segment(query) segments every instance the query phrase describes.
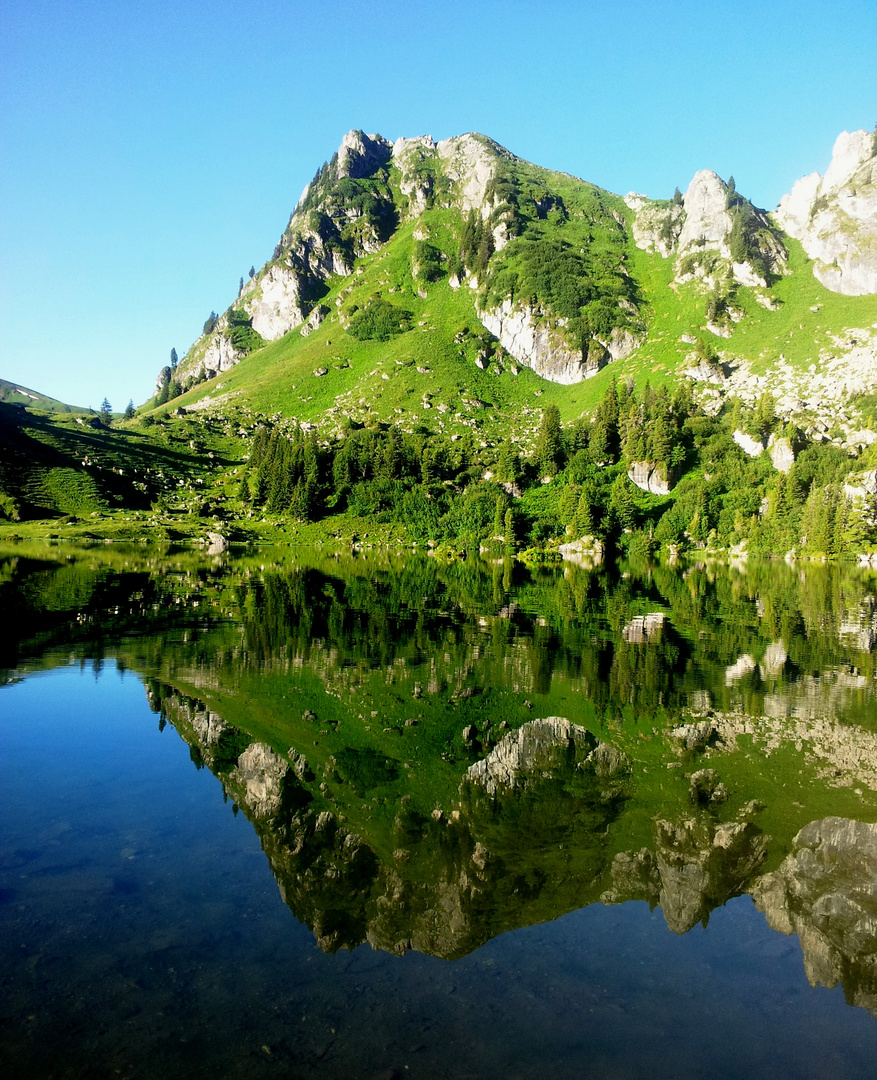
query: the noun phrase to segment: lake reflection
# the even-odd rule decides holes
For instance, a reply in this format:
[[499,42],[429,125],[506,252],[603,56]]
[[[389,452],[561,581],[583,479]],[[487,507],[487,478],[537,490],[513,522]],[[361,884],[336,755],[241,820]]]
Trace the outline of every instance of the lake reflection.
[[4,843],[4,1054],[15,1075],[415,1076],[871,1076],[877,1041],[877,787],[874,575],[831,568],[799,572],[783,566],[616,573],[577,567],[530,573],[519,567],[306,558],[293,565],[265,557],[207,564],[182,553],[27,557],[7,551],[0,596],[14,631],[0,659],[13,683],[2,692]]

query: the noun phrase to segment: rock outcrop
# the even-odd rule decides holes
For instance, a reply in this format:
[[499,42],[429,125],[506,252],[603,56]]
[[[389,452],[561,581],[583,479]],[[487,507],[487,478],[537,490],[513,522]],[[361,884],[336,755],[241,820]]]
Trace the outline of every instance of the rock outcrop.
[[528,722],[504,737],[488,756],[472,765],[466,772],[466,780],[484,787],[491,795],[502,789],[511,789],[525,782],[535,773],[545,768],[557,753],[571,751],[585,757],[598,747],[597,739],[585,729],[561,717],[550,717]]
[[809,823],[796,835],[791,852],[776,872],[764,876],[750,889],[757,906],[764,913],[770,926],[783,934],[797,934],[802,949],[806,974],[811,985],[843,985],[848,1001],[877,1013],[877,825],[835,817]]
[[713,285],[716,269],[707,253],[715,253],[723,260],[739,284],[750,286],[766,284],[763,267],[774,273],[783,273],[787,258],[787,253],[770,220],[764,212],[747,203],[744,208],[750,220],[748,230],[750,241],[757,248],[758,268],[747,261],[732,261],[731,237],[735,213],[728,208],[729,188],[713,170],[702,170],[694,176],[683,198],[685,217],[678,234],[676,280],[681,282],[700,278]]
[[843,132],[835,142],[831,163],[824,177],[815,172],[796,182],[790,193],[783,197],[774,215],[779,224],[789,235],[799,239],[808,255],[815,261],[814,275],[830,290],[848,295],[863,295],[877,293],[877,152],[877,136],[861,129],[853,133]]
[[788,473],[795,461],[795,451],[790,439],[783,437],[778,437],[772,434],[768,443],[768,451],[773,465],[779,472]]
[[706,923],[712,910],[744,891],[764,860],[768,839],[748,817],[751,807],[736,821],[717,824],[707,812],[677,821],[657,820],[655,828],[655,848],[616,854],[611,867],[611,886],[600,896],[603,903],[619,903],[633,898],[660,904],[668,929],[683,935],[700,922]]
[[636,245],[642,250],[656,252],[666,258],[676,251],[680,235],[686,216],[684,206],[679,203],[673,202],[668,205],[651,202],[644,196],[631,192],[625,198],[626,205],[636,213],[633,228],[633,234]]
[[733,432],[733,440],[749,457],[756,457],[760,456],[764,449],[764,444],[762,440],[756,438],[741,430],[738,429]]
[[655,861],[660,881],[659,901],[668,927],[677,934],[684,934],[699,922],[708,920],[710,912],[733,896],[740,894],[765,857],[767,839],[752,822],[744,821],[714,825],[707,815],[675,822],[660,820],[656,823],[657,840]]
[[257,286],[242,295],[242,306],[251,317],[252,327],[267,341],[273,341],[302,323],[305,319],[307,304],[302,302],[302,276],[289,266],[276,265],[271,267],[259,278]]
[[351,130],[343,138],[337,153],[336,179],[348,178],[364,178],[370,176],[378,169],[390,161],[393,151],[393,144],[378,134],[367,135],[358,130]]
[[664,466],[649,462],[632,462],[629,467],[627,474],[632,483],[642,490],[659,495],[666,495],[671,491],[673,484],[672,473]]
[[398,138],[393,145],[392,156],[393,162],[400,170],[400,190],[408,200],[408,217],[417,217],[425,211],[433,191],[433,181],[430,172],[422,167],[424,160],[436,156],[436,144],[430,135],[417,138]]
[[454,184],[455,200],[464,211],[476,210],[485,218],[491,209],[485,205],[486,193],[496,174],[497,157],[506,157],[513,161],[513,155],[488,139],[470,133],[440,141],[436,148],[444,173]]
[[231,776],[232,783],[243,785],[245,792],[245,805],[256,817],[275,817],[282,807],[285,783],[291,771],[289,762],[273,751],[268,745],[256,742],[251,744],[240,756]]
[[700,170],[693,178],[683,198],[685,219],[678,237],[678,250],[681,256],[694,249],[703,250],[709,249],[718,251],[726,257],[730,254],[726,242],[731,230],[732,220],[726,206],[728,187],[713,170]]
[[511,299],[507,299],[497,308],[478,312],[480,320],[487,329],[498,338],[505,350],[524,366],[529,367],[541,376],[554,382],[567,385],[580,382],[597,374],[603,364],[586,359],[580,348],[569,347],[558,330],[552,330],[546,322],[540,321],[537,313],[529,307],[517,308]]
[[640,344],[640,338],[630,330],[617,328],[598,344],[604,349],[602,355],[596,355],[591,349],[586,356],[582,349],[571,346],[563,337],[561,329],[553,328],[539,312],[528,306],[518,306],[509,298],[496,308],[477,312],[484,327],[498,338],[504,349],[520,363],[550,381],[566,385],[581,382],[596,375],[607,362],[630,355]]

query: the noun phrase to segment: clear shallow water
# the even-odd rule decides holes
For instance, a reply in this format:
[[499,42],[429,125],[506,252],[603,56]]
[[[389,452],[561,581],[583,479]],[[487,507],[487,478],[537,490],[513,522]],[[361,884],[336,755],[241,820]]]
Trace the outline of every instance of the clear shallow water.
[[414,953],[394,957],[366,946],[327,955],[283,902],[254,827],[223,798],[223,787],[208,769],[195,767],[187,744],[151,710],[139,679],[105,667],[98,680],[88,664],[33,676],[3,690],[0,700],[0,778],[3,794],[3,1058],[7,1075],[43,1077],[115,1076],[476,1077],[815,1077],[871,1078],[877,1049],[877,1025],[869,1012],[846,1005],[842,990],[809,987],[797,939],[773,932],[747,896],[737,897],[712,913],[708,928],[672,935],[659,909],[635,901],[610,908],[597,903],[548,922],[501,934],[454,962]]

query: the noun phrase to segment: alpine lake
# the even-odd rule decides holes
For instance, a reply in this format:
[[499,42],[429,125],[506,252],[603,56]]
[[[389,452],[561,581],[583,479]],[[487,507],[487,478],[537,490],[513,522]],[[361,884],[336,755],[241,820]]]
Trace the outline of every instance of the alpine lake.
[[440,562],[427,556],[259,550],[210,557],[191,548],[19,543],[0,546],[0,766],[2,837],[2,1075],[26,1078],[232,1078],[721,1080],[739,1078],[872,1080],[877,1073],[877,571],[774,563],[527,567],[509,560]]

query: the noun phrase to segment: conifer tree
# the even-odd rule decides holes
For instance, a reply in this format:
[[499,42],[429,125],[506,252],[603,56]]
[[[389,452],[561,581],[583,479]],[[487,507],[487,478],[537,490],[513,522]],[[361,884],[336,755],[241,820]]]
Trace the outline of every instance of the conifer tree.
[[514,511],[510,505],[506,510],[504,518],[503,534],[504,538],[504,546],[506,551],[510,552],[514,550],[515,536]]
[[573,521],[573,534],[578,538],[595,535],[596,529],[589,489],[586,485],[582,490],[578,503]]
[[610,493],[609,509],[614,519],[622,530],[632,530],[636,523],[636,511],[630,488],[630,484],[626,475],[621,473],[613,483]]
[[497,495],[493,526],[493,536],[502,536],[506,517],[506,512],[509,507],[508,502],[508,497],[504,491],[500,490]]
[[551,404],[544,409],[536,443],[535,456],[537,466],[544,475],[555,476],[563,466],[564,455],[563,436],[558,405]]
[[521,475],[521,465],[520,458],[514,446],[510,441],[506,440],[501,445],[495,472],[496,479],[502,483],[515,483]]

